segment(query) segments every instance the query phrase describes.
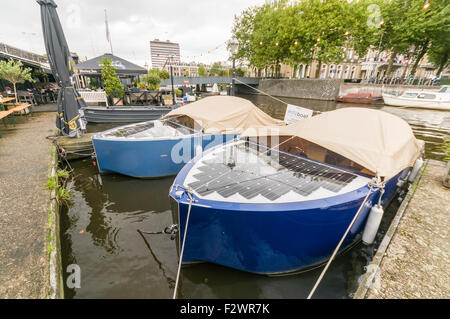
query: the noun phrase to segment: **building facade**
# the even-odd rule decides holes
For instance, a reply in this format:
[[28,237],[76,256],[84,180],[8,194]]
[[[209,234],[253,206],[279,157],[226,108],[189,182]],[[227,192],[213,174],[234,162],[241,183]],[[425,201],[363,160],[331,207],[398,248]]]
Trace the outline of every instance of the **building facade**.
[[[279,76],[283,78],[327,78],[369,82],[382,81],[387,78],[387,71],[391,54],[387,52],[380,52],[376,50],[369,50],[367,54],[361,58],[350,48],[345,51],[345,57],[344,61],[338,64],[337,63],[319,64],[316,60],[308,64],[300,64],[296,69],[289,65],[281,64],[280,69]],[[399,55],[394,58],[392,70],[389,81],[399,80],[401,78],[409,78],[414,60],[407,56]],[[436,69],[428,60],[427,54],[419,63],[415,74],[415,78],[428,79],[434,79],[436,75]],[[276,76],[274,65],[262,70],[255,68],[251,69],[251,76],[272,77]],[[319,72],[316,71],[320,68]]]
[[170,57],[171,63],[180,63],[180,47],[178,43],[174,43],[169,41],[162,41],[158,39],[154,39],[156,40],[150,41],[151,63],[153,68],[163,69],[164,66]]
[[170,67],[174,68],[173,69],[173,73],[174,77],[188,76],[193,77],[197,77],[199,68],[198,64],[193,62],[189,63],[181,62],[177,62],[175,63],[167,63],[164,68],[164,70],[168,71],[170,74]]

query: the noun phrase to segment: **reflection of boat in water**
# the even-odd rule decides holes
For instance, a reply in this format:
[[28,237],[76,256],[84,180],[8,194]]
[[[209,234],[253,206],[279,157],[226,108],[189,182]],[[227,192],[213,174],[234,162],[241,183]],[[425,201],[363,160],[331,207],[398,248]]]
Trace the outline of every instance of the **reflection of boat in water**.
[[383,98],[381,97],[375,97],[370,93],[350,93],[336,99],[337,102],[344,103],[348,103],[367,104],[383,104]]
[[92,138],[99,166],[100,172],[114,172],[134,177],[145,178],[152,178],[175,175],[179,172],[182,167],[198,153],[231,140],[242,131],[251,126],[275,125],[281,122],[270,117],[249,101],[241,98],[233,97],[216,96],[203,99],[172,111],[160,120],[119,127],[96,135]]
[[[186,263],[204,261],[258,274],[281,274],[294,272],[316,266],[327,261],[354,217],[356,219],[341,248],[341,252],[357,242],[369,216],[377,208],[388,203],[397,190],[401,178],[405,178],[421,152],[423,144],[416,140],[408,124],[399,118],[384,112],[359,108],[347,108],[321,114],[312,118],[277,130],[277,134],[253,132],[244,132],[251,140],[241,140],[217,147],[196,158],[186,165],[178,175],[170,191],[175,216],[180,226],[179,240],[183,238],[189,213],[189,221],[182,261]],[[385,186],[380,186],[379,178],[384,178]],[[378,179],[373,177],[378,170]]]
[[432,109],[445,110],[450,110],[450,86],[445,86],[439,91],[429,91],[409,90],[400,95],[396,95],[383,93],[384,101],[386,105],[395,106],[418,108]]

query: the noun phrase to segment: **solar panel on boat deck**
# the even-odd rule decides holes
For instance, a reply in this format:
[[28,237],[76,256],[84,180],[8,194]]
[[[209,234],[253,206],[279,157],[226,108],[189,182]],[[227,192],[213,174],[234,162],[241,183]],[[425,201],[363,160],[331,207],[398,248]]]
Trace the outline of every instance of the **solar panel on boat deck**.
[[132,126],[117,129],[105,135],[108,135],[116,137],[126,137],[145,131],[154,127],[154,123],[155,122],[151,121],[150,122],[146,122],[141,124],[136,124]]
[[[155,127],[155,121],[150,121],[148,122],[140,123],[125,127],[116,129],[104,135],[106,136],[119,137],[130,137],[134,135],[138,135],[139,133],[143,133]],[[183,126],[179,123],[168,120],[161,122],[166,126],[171,127],[175,129],[184,134],[190,134],[195,131],[188,127]]]
[[217,192],[221,196],[225,198],[238,194],[247,199],[252,199],[259,195],[273,201],[291,191],[306,197],[321,188],[337,193],[358,176],[347,172],[297,156],[268,149],[263,146],[250,143],[245,147],[243,143],[234,147],[236,152],[260,154],[259,159],[263,159],[267,169],[271,161],[272,172],[263,174],[256,163],[237,163],[233,166],[228,164],[228,160],[224,159],[223,152],[212,159],[203,161],[203,165],[198,167],[199,172],[192,176],[197,180],[189,184],[199,195],[204,196]]

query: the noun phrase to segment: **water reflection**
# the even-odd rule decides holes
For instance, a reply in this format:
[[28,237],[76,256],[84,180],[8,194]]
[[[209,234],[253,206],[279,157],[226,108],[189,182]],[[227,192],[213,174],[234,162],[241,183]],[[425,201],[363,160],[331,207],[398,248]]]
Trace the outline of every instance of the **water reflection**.
[[[89,162],[78,161],[73,163],[76,174],[75,182],[69,185],[73,192],[75,205],[67,211],[62,213],[61,223],[62,229],[63,263],[65,268],[70,264],[78,264],[82,270],[81,289],[66,289],[66,298],[171,298],[174,289],[178,258],[175,241],[171,241],[169,235],[150,235],[143,232],[157,232],[172,224],[172,218],[168,196],[168,190],[174,178],[159,180],[138,180],[116,175],[101,176]],[[249,274],[212,264],[200,264],[183,268],[179,289],[179,296],[186,298],[305,298],[320,273],[320,269],[293,276],[283,277],[268,277]],[[373,248],[360,245],[336,259],[323,281],[316,294],[316,298],[348,298],[351,293],[355,291],[358,281],[364,270],[364,266],[374,253]],[[388,210],[386,214],[387,218],[394,214]]]

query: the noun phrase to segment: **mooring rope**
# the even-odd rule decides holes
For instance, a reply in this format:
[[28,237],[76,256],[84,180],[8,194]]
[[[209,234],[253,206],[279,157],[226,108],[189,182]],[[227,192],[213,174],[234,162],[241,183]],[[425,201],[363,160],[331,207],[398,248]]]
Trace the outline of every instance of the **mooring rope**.
[[[311,299],[316,290],[323,278],[328,269],[338,252],[340,248],[348,234],[351,228],[357,219],[369,197],[370,194],[376,189],[384,189],[384,184],[377,175],[368,185],[369,190],[365,198],[354,217],[341,239],[320,275],[314,286],[306,299]],[[381,197],[384,192],[384,190],[380,196]]]
[[271,95],[256,88],[249,85],[244,82],[241,81],[236,78],[233,78],[233,80],[234,80],[252,89],[253,89],[259,93],[260,93],[269,97],[284,104],[288,105],[289,103],[286,102]]
[[[288,105],[290,104],[286,102],[271,95],[267,93],[249,85],[244,82],[241,81],[236,78],[231,78],[239,83],[246,86],[256,91],[273,99],[286,105]],[[322,112],[313,110],[313,111],[315,114],[319,114]]]
[[189,190],[185,190],[190,199],[187,216],[185,229],[184,232],[182,246],[181,250],[180,255],[177,273],[175,287],[173,296],[173,300],[177,298],[177,293],[182,263],[185,245],[186,237],[188,229],[191,210],[192,205],[193,201],[193,198]]

